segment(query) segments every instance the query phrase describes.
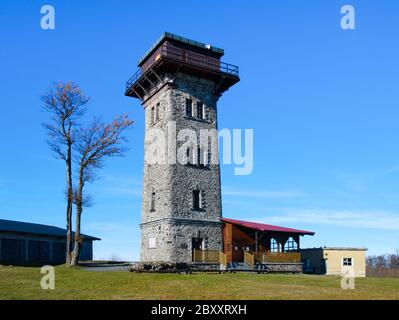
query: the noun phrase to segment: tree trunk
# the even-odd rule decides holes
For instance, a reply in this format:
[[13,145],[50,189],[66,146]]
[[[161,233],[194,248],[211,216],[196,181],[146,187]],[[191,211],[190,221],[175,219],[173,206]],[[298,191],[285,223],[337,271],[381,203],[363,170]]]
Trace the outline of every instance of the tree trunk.
[[71,255],[71,261],[70,265],[72,266],[76,266],[78,264],[80,251],[81,247],[80,231],[81,219],[81,214],[82,210],[80,206],[77,205],[75,221],[76,226],[75,227],[74,247],[72,252]]
[[67,200],[66,223],[67,232],[66,247],[66,264],[71,264],[71,260],[72,238],[72,218],[73,202],[73,198],[72,175],[72,171],[71,148],[71,144],[68,147],[68,154],[66,163],[67,169],[66,175],[67,183]]
[[71,261],[70,265],[73,266],[77,266],[79,259],[80,250],[81,246],[80,232],[81,214],[81,210],[77,209],[76,212],[76,227],[74,241],[74,247],[71,256]]
[[71,259],[71,265],[75,267],[78,263],[81,246],[80,230],[81,226],[81,216],[83,209],[83,188],[84,184],[83,179],[83,170],[81,167],[79,175],[79,184],[78,188],[77,193],[75,196],[76,208],[75,227],[74,248],[72,252]]
[[68,266],[71,262],[71,258],[72,230],[72,202],[68,201],[70,200],[68,198],[66,217],[67,236],[66,243],[66,264],[68,264]]

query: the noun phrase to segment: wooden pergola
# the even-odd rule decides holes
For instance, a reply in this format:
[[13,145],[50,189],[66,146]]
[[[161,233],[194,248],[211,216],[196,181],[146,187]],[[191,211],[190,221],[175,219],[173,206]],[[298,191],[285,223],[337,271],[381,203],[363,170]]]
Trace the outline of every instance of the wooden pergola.
[[253,260],[251,264],[257,263],[276,262],[300,262],[300,237],[306,235],[314,235],[314,232],[289,228],[259,223],[225,218],[222,218],[223,226],[223,250],[226,256],[227,262],[242,262],[248,260]]

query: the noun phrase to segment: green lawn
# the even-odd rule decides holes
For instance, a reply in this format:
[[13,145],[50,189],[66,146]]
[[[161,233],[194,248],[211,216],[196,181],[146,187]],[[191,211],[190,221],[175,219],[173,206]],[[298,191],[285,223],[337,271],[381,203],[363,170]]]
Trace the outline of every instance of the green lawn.
[[340,286],[340,278],[328,276],[269,274],[159,274],[135,274],[124,271],[104,272],[97,272],[66,268],[65,266],[56,267],[56,275],[55,290],[43,290],[40,286],[41,273],[39,268],[12,267],[0,266],[0,299],[399,299],[399,278],[370,278],[356,279],[354,290],[343,290]]

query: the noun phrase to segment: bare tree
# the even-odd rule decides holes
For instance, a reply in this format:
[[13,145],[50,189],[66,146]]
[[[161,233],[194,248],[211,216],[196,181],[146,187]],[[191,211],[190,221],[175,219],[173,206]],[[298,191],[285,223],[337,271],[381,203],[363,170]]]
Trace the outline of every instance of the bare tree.
[[368,256],[366,260],[367,274],[373,276],[390,276],[395,277],[399,276],[399,249],[395,252],[397,253],[380,255]]
[[76,207],[74,248],[72,254],[71,265],[77,265],[82,242],[80,230],[81,228],[81,217],[84,207],[88,205],[88,196],[85,196],[84,189],[85,183],[93,181],[96,177],[96,170],[102,167],[106,158],[117,156],[122,156],[127,149],[124,145],[126,139],[122,133],[134,123],[125,115],[116,118],[109,124],[102,123],[98,118],[94,118],[90,125],[85,128],[80,128],[74,149],[77,153],[76,160],[78,166],[77,175],[78,176],[77,187],[74,193],[74,200]]
[[41,97],[43,104],[43,110],[50,114],[50,121],[44,125],[48,132],[48,143],[56,158],[63,160],[66,166],[66,197],[67,201],[66,216],[67,241],[66,244],[66,263],[69,264],[71,260],[72,222],[73,192],[72,169],[72,147],[75,142],[78,125],[78,119],[86,112],[86,105],[89,101],[89,97],[85,96],[77,85],[72,82],[61,83],[54,83],[54,88]]

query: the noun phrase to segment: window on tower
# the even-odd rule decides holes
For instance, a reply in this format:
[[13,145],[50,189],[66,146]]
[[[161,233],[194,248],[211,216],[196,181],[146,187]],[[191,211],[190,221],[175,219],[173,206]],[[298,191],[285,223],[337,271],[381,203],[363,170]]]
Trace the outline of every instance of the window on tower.
[[187,160],[186,163],[189,165],[194,165],[194,154],[193,149],[194,148],[191,147],[187,148],[186,153]]
[[192,100],[190,99],[186,99],[186,116],[191,117],[192,117]]
[[158,102],[155,109],[155,122],[159,121],[160,117],[160,103]]
[[155,123],[155,107],[153,107],[155,106],[151,107],[150,112],[150,121],[151,125]]
[[204,106],[202,102],[197,102],[197,117],[200,119],[204,119],[204,109],[203,111]]
[[151,197],[151,201],[150,210],[151,212],[155,211],[155,196],[156,196],[155,192],[152,192]]
[[204,148],[198,147],[197,154],[197,164],[202,167],[205,167],[203,166],[207,165],[206,156],[207,153],[206,153]]
[[201,209],[201,194],[200,190],[193,190],[193,209]]

